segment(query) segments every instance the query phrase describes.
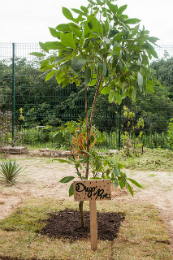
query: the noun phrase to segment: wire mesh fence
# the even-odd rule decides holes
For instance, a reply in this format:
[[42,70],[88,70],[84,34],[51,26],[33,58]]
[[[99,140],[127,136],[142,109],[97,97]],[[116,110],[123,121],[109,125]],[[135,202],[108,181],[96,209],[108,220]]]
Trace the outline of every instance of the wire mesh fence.
[[[45,77],[39,69],[41,58],[36,58],[28,53],[35,52],[40,52],[39,44],[22,44],[0,43],[0,144],[24,145],[28,145],[40,147],[55,147],[53,136],[58,127],[68,121],[75,121],[85,118],[85,105],[84,90],[74,84],[70,84],[63,88],[57,84],[55,77],[45,83]],[[106,95],[99,95],[96,105],[94,119],[94,123],[105,136],[105,140],[102,145],[103,148],[116,149],[127,143],[127,133],[129,133],[132,141],[135,139],[140,143],[147,147],[158,147],[169,148],[167,140],[167,131],[169,122],[173,115],[173,46],[164,46],[155,48],[160,59],[151,61],[151,70],[164,86],[155,85],[155,93],[149,93],[146,97],[139,95],[137,102],[133,103],[130,99],[125,98],[120,106],[116,103],[109,103]],[[87,90],[88,104],[90,110],[94,96],[95,86]],[[133,113],[133,117],[129,118],[127,115],[127,109]],[[52,126],[47,128],[43,126]]]

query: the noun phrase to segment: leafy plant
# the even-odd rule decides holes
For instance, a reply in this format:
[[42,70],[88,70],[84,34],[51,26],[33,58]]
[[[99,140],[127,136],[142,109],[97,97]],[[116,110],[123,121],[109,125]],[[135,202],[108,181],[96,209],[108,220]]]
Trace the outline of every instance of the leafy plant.
[[[80,153],[78,162],[73,158],[76,167],[78,176],[80,177],[78,169],[80,166],[79,162],[86,163],[84,178],[88,179],[89,175],[90,163],[94,155],[90,151],[90,144],[92,137],[92,129],[96,102],[99,94],[107,95],[110,103],[114,102],[121,103],[123,99],[127,96],[136,101],[138,92],[145,94],[148,90],[154,92],[154,81],[157,81],[155,76],[151,76],[149,68],[149,59],[158,57],[151,43],[155,44],[158,39],[155,37],[150,37],[148,31],[144,28],[141,30],[139,26],[140,19],[129,19],[127,15],[124,15],[127,5],[119,7],[113,4],[111,0],[96,1],[88,0],[89,3],[87,7],[81,6],[80,9],[71,9],[77,15],[76,19],[68,8],[63,7],[62,11],[64,15],[71,23],[61,24],[55,28],[50,28],[51,35],[56,38],[56,41],[48,42],[44,43],[40,42],[40,47],[44,51],[40,53],[36,52],[30,54],[40,57],[44,57],[40,68],[42,72],[48,73],[45,78],[46,82],[55,75],[58,83],[65,87],[71,82],[84,89],[86,124],[86,155],[84,159]],[[89,113],[88,112],[87,89],[95,89],[95,93],[92,105]],[[79,204],[81,215],[83,210],[83,203],[82,200]],[[53,50],[56,51],[47,57],[43,52],[48,53]]]
[[10,160],[7,161],[4,161],[4,162],[0,164],[0,181],[5,182],[5,183],[13,185],[15,181],[19,176],[19,174],[23,171],[23,167],[19,167],[21,166],[15,162],[17,161],[13,161],[13,162]]

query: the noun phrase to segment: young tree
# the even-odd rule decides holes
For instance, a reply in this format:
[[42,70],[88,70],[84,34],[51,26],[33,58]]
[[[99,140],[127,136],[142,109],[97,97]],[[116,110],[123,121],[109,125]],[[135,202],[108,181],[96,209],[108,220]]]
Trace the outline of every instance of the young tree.
[[[109,94],[109,102],[116,101],[119,105],[127,95],[135,101],[137,98],[137,92],[147,93],[147,90],[153,91],[154,83],[150,74],[149,67],[149,60],[153,57],[157,58],[157,55],[151,43],[155,44],[158,38],[149,36],[149,31],[140,28],[139,24],[140,20],[135,18],[129,18],[124,12],[128,5],[120,6],[113,4],[114,0],[88,0],[89,3],[87,7],[81,5],[80,9],[71,9],[77,16],[75,18],[70,10],[64,7],[62,9],[63,14],[70,22],[64,24],[60,24],[55,28],[49,28],[52,36],[56,38],[56,41],[41,43],[40,41],[40,46],[44,52],[55,51],[47,57],[45,53],[32,53],[33,55],[45,58],[41,65],[41,72],[49,72],[46,76],[46,81],[55,75],[58,83],[64,87],[69,83],[74,83],[78,86],[82,86],[85,91],[85,106],[87,135],[87,152],[89,157],[90,138],[94,113],[97,98],[99,94]],[[87,98],[87,89],[96,86],[96,90],[91,109],[90,115],[88,115]],[[89,162],[88,160],[85,176],[88,180],[89,170]],[[82,208],[82,201],[80,204]]]

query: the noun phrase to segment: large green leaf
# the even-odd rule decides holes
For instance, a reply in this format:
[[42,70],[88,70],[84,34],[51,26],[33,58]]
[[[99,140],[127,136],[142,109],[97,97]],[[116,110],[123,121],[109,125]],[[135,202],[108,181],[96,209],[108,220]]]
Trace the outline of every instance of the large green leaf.
[[140,88],[143,86],[143,75],[139,72],[138,71],[137,80],[138,84]]
[[118,10],[118,9],[117,5],[114,5],[110,3],[108,3],[109,8],[112,13],[113,11],[113,14],[116,14]]
[[43,42],[39,42],[40,47],[46,52],[49,53],[49,49],[47,48],[46,44],[42,43]]
[[57,30],[53,28],[49,27],[49,30],[52,36],[55,37],[60,38],[60,32],[57,32]]
[[76,49],[76,45],[73,38],[73,33],[72,32],[70,33],[62,33],[60,37],[61,41],[61,43],[65,45],[67,47],[69,47],[73,49]]
[[160,39],[156,37],[149,37],[147,38],[149,42],[150,41],[152,43],[154,43]]
[[109,94],[108,99],[110,104],[111,103],[115,100],[115,92],[111,91]]
[[63,183],[67,183],[71,181],[76,177],[73,176],[69,176],[62,178],[59,182]]
[[140,188],[142,188],[142,186],[136,181],[134,179],[128,178],[128,180],[129,180],[135,185]]
[[73,183],[72,183],[69,188],[69,197],[73,195],[74,195],[74,188]]
[[43,72],[50,70],[55,66],[53,65],[48,65],[46,66],[45,66],[42,68],[41,69],[42,73]]
[[123,22],[126,24],[135,24],[140,22],[142,20],[140,20],[136,18],[130,18],[132,19],[127,19]]
[[73,59],[71,62],[71,66],[74,71],[80,70],[80,69],[84,68],[84,67],[86,64],[86,60],[77,60]]
[[117,179],[115,179],[114,182],[114,187],[117,188],[119,184]]
[[69,82],[69,78],[65,78],[65,80],[63,82],[62,87],[66,87],[67,86]]
[[65,17],[70,20],[73,20],[73,16],[69,9],[65,7],[62,7],[62,12]]
[[101,34],[103,33],[103,29],[100,23],[94,15],[89,15],[87,18],[87,23],[90,29],[91,30],[97,33]]
[[57,30],[65,32],[70,31],[70,28],[68,24],[59,24],[56,28]]
[[120,105],[122,101],[122,97],[119,93],[115,93],[117,94],[114,96],[116,96],[116,100],[119,105]]
[[45,43],[46,47],[50,50],[60,50],[65,48],[64,44],[61,44],[63,43],[56,41],[52,41],[54,42],[47,42]]
[[153,93],[155,92],[154,87],[154,82],[149,80],[147,84],[146,83],[147,89]]
[[82,6],[80,7],[82,11],[86,14],[88,14],[88,8],[84,6],[80,5]]
[[120,7],[117,12],[119,14],[121,14],[126,10],[127,6],[128,5],[124,5]]
[[76,36],[80,38],[82,35],[82,31],[81,31],[78,29],[72,26],[70,26],[71,30]]
[[78,9],[72,8],[71,10],[78,14],[84,15],[84,12]]
[[126,186],[133,197],[133,192],[132,188],[129,183],[126,182]]
[[33,52],[29,54],[32,55],[39,57],[44,57],[45,55],[45,54],[37,52]]
[[105,63],[106,62],[103,62],[102,67],[102,75],[104,78],[107,74],[107,67]]
[[[64,159],[56,159],[56,160],[62,163],[66,163],[70,164],[72,163]],[[54,160],[55,160],[55,159],[54,159]]]
[[101,90],[101,94],[109,94],[111,90],[111,87],[105,87]]
[[149,55],[150,53],[154,58],[158,58],[158,57],[157,53],[152,45],[148,43],[147,46],[148,44],[148,48],[146,49]]
[[57,70],[54,70],[52,71],[46,75],[45,81],[47,81],[51,78],[52,78],[56,71]]
[[91,79],[91,69],[88,65],[88,67],[85,72],[85,84],[88,85]]

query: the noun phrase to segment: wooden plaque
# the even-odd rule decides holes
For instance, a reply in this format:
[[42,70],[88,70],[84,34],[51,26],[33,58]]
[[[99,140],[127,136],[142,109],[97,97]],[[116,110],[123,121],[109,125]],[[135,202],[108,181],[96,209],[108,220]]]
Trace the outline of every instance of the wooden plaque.
[[78,180],[80,181],[75,181],[73,182],[74,190],[74,200],[77,201],[85,201],[102,200],[111,200],[111,189],[110,180],[90,180],[82,181]]

